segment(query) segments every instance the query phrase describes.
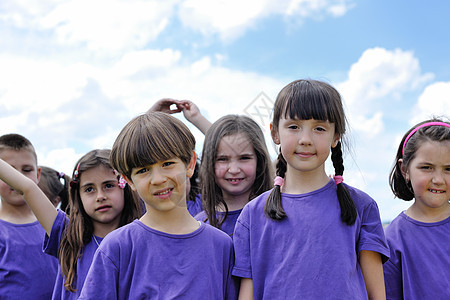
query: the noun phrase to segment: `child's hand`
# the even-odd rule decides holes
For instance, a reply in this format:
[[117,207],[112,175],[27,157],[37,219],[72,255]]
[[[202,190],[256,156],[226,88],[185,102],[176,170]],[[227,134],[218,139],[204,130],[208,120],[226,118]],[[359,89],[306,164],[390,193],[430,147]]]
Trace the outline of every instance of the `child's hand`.
[[[151,112],[155,112],[157,111],[166,113],[170,114],[177,113],[182,111],[182,107],[180,106],[183,101],[168,98],[164,98],[159,100],[147,111],[147,113]],[[175,108],[171,106],[175,105]]]
[[184,117],[185,117],[189,122],[194,123],[193,121],[201,115],[199,108],[191,101],[187,100],[182,100],[177,106],[177,107],[182,109]]

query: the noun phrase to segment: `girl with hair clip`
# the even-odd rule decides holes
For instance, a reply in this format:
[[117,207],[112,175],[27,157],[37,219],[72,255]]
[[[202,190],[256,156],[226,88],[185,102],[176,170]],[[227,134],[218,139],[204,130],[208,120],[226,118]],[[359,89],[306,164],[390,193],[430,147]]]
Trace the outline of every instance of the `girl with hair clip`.
[[25,199],[46,232],[44,247],[45,252],[58,258],[59,262],[59,275],[56,279],[52,299],[77,299],[79,295],[95,252],[102,240],[108,233],[121,226],[131,222],[139,216],[140,211],[137,197],[130,188],[111,166],[109,162],[110,150],[92,150],[85,155],[77,162],[70,185],[68,210],[70,211],[68,218],[64,212],[55,208],[38,186],[17,172],[2,161],[0,161],[0,177],[17,190],[22,192]]
[[195,148],[195,138],[183,122],[167,114],[159,112],[151,112],[136,117],[123,128],[113,145],[111,157],[111,163],[124,177],[132,188],[138,192],[146,207],[146,212],[140,219],[118,229],[107,236],[96,253],[79,299],[236,299],[237,295],[236,285],[231,275],[233,260],[233,248],[231,238],[216,228],[195,220],[188,211],[186,203],[186,183],[193,173],[196,161]]
[[252,198],[270,189],[273,177],[272,166],[263,134],[258,124],[249,117],[237,115],[228,115],[221,118],[210,127],[205,136],[200,169],[200,181],[202,189],[202,199],[204,211],[196,215],[195,219],[209,223],[232,236],[237,219],[243,208]]
[[390,259],[384,266],[384,270],[386,289],[388,299],[450,299],[450,186],[450,123],[436,118],[419,123],[411,128],[404,136],[398,148],[394,166],[390,174],[390,186],[395,196],[406,201],[413,200],[413,204],[405,211],[400,213],[387,227],[385,231],[387,240],[390,250]]
[[69,185],[71,178],[67,175],[62,172],[59,172],[52,168],[44,166],[40,166],[41,170],[41,176],[38,185],[55,207],[59,208],[63,211],[67,213],[66,211],[69,199]]
[[[273,140],[280,148],[276,169],[275,187],[249,202],[244,208],[236,224],[234,239],[236,261],[232,274],[242,278],[239,299],[384,299],[385,295],[382,264],[389,256],[377,205],[374,200],[362,191],[343,183],[343,162],[341,142],[346,129],[346,120],[339,93],[327,83],[313,80],[298,80],[289,84],[281,90],[274,105],[271,133]],[[325,172],[325,163],[330,151],[336,174],[332,180]]]

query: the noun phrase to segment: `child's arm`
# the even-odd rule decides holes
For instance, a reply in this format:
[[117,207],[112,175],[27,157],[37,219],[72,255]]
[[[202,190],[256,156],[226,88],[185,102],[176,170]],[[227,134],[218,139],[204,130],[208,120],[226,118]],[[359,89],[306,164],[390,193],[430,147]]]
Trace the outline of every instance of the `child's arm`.
[[184,100],[177,106],[181,107],[185,118],[191,123],[195,126],[204,134],[206,134],[207,130],[212,126],[211,122],[204,117],[201,113],[198,107],[192,101]]
[[253,282],[251,278],[242,278],[241,281],[239,293],[239,300],[252,300],[254,299],[253,290]]
[[368,299],[386,299],[383,270],[381,256],[378,252],[363,250],[360,253],[360,264],[365,283],[368,296]]
[[52,227],[57,215],[57,210],[35,182],[30,179],[19,172],[7,163],[0,159],[0,179],[9,185],[21,194],[22,194],[25,200],[48,235],[50,235]]
[[[166,113],[171,114],[177,113],[182,111],[185,118],[191,123],[196,126],[204,135],[211,125],[211,122],[206,119],[201,113],[199,109],[192,101],[186,100],[177,100],[168,98],[164,98],[157,101],[146,113],[158,111]],[[175,103],[176,108],[169,108]]]

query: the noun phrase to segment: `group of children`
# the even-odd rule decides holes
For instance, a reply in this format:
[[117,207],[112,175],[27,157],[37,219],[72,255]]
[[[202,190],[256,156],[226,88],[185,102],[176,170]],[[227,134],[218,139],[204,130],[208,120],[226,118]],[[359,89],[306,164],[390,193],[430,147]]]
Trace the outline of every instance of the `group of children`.
[[[192,102],[161,99],[145,114],[135,117],[120,132],[111,150],[93,150],[82,157],[75,165],[64,210],[54,207],[63,195],[59,190],[57,200],[37,186],[41,174],[34,149],[30,142],[20,135],[10,134],[0,137],[0,254],[0,299],[349,299],[450,299],[450,202],[450,123],[439,119],[427,120],[411,128],[402,139],[390,178],[390,185],[396,197],[413,201],[411,207],[400,214],[384,231],[376,202],[365,193],[344,183],[343,149],[347,124],[340,95],[330,84],[314,80],[297,80],[284,87],[277,96],[270,128],[273,141],[280,150],[274,166],[269,156],[261,129],[251,118],[239,115],[226,115],[211,125]],[[185,118],[206,134],[201,159],[196,158],[194,137],[186,125],[169,114],[183,112]],[[325,171],[325,162],[330,154],[335,172],[331,179]]]

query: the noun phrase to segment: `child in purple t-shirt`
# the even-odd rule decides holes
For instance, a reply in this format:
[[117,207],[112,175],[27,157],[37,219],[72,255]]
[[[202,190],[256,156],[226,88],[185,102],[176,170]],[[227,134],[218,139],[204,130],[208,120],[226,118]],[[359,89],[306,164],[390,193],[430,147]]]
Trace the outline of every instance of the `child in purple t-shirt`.
[[[0,160],[0,178],[21,193],[43,228],[43,233],[39,235],[40,249],[42,253],[42,241],[45,235],[44,251],[51,255],[44,255],[56,261],[55,256],[59,259],[58,273],[54,272],[51,283],[52,291],[44,299],[77,299],[94,254],[104,236],[118,227],[128,223],[140,216],[137,196],[125,182],[121,183],[117,172],[113,170],[109,162],[110,150],[106,149],[90,151],[77,162],[70,185],[69,218],[62,210],[57,210],[33,180],[27,178],[7,165],[4,161]],[[39,274],[35,274],[35,278],[41,278]],[[35,283],[32,278],[31,284]]]
[[[0,157],[1,161],[0,176],[0,284],[0,299],[50,299],[57,274],[57,260],[53,257],[46,255],[42,250],[42,241],[45,231],[38,222],[35,215],[26,202],[19,188],[14,189],[11,184],[5,178],[5,170],[12,170],[30,181],[36,188],[35,195],[41,192],[37,186],[40,176],[40,169],[37,164],[37,157],[34,148],[29,140],[18,134],[7,134],[0,137]],[[52,206],[49,200],[45,199],[46,204]]]
[[247,116],[235,115],[227,115],[216,121],[208,130],[205,136],[200,169],[200,177],[202,185],[202,200],[204,204],[204,211],[194,217],[198,220],[206,222],[222,230],[232,236],[236,221],[243,207],[254,197],[270,189],[273,176],[272,166],[262,130],[256,122]]
[[391,255],[389,261],[384,265],[384,269],[387,299],[450,299],[450,177],[450,123],[437,119],[432,119],[417,124],[405,134],[399,146],[394,166],[390,175],[390,186],[396,197],[407,201],[414,200],[413,204],[393,220],[387,227],[385,231]]
[[190,215],[186,205],[186,181],[193,175],[196,159],[194,150],[195,140],[188,128],[179,120],[167,114],[159,112],[151,112],[133,119],[124,127],[113,145],[111,156],[111,163],[124,177],[145,203],[146,211],[142,218],[109,234],[103,241],[95,255],[81,294],[80,299],[232,299],[236,299],[236,286],[231,274],[233,263],[233,248],[231,238],[219,230],[209,225],[197,221]]
[[[374,200],[364,193],[343,183],[342,175],[344,170],[340,141],[345,131],[346,121],[339,93],[331,86],[323,82],[312,80],[298,80],[289,84],[281,90],[274,105],[273,120],[271,124],[272,140],[281,147],[276,168],[275,188],[250,201],[242,211],[234,230],[234,242],[236,259],[233,275],[241,277],[240,299],[368,299],[383,299],[385,294],[382,265],[389,255],[377,206]],[[329,178],[325,171],[325,162],[330,153],[335,171],[334,180]]]

